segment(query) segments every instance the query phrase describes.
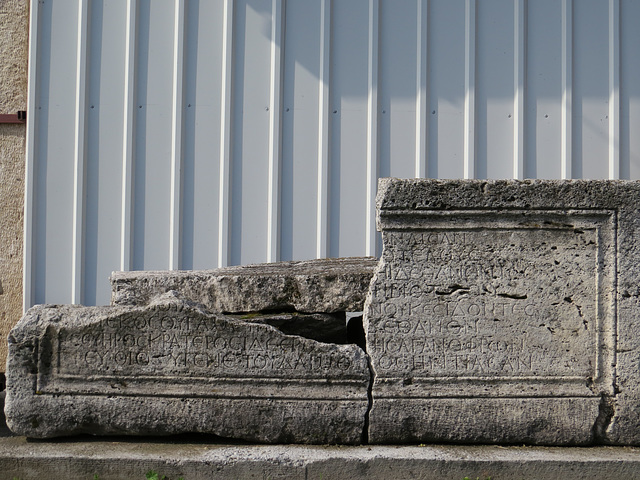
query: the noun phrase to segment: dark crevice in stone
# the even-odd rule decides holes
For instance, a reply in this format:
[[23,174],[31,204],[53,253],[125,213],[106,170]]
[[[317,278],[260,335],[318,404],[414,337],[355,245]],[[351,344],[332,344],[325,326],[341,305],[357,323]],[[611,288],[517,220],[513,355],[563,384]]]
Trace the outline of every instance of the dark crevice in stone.
[[527,299],[527,295],[525,294],[516,294],[502,293],[498,293],[497,296],[504,298],[514,299],[518,300],[523,299]]
[[289,312],[267,313],[261,312],[249,312],[240,314],[226,314],[227,317],[250,323],[265,324],[270,325],[286,335],[293,335],[325,343],[341,345],[348,344],[356,345],[366,352],[366,341],[364,329],[362,312],[313,313]]
[[[295,307],[291,305],[285,305],[275,308],[268,309],[264,309],[257,311],[225,311],[219,312],[224,315],[235,316],[264,315],[291,314],[302,313],[296,311]],[[211,310],[213,314],[216,311]],[[205,305],[205,309],[209,309]]]
[[364,423],[362,435],[362,444],[365,445],[369,443],[369,434],[370,414],[373,404],[373,394],[372,396],[373,385],[375,377],[375,373],[372,364],[371,359],[367,354],[367,363],[370,375],[370,377],[367,392],[367,401],[368,399],[367,409],[365,413]]
[[598,444],[605,443],[608,428],[615,414],[615,406],[614,399],[607,395],[602,394],[599,406],[599,412],[592,429],[593,435],[594,443]]
[[293,335],[302,337],[324,343],[335,344],[346,344],[351,343],[348,339],[348,331],[344,312],[330,314],[324,313],[309,314],[296,312],[291,313],[287,312],[279,312],[270,314],[260,313],[230,314],[227,317],[244,321],[244,322],[270,325],[286,335]]
[[445,290],[437,290],[434,292],[438,295],[450,295],[460,290],[464,291],[463,292],[463,293],[469,290],[469,287],[464,287],[460,285],[454,284],[456,285],[451,285]]
[[90,433],[83,433],[67,436],[47,438],[38,438],[26,437],[25,440],[29,443],[37,444],[42,443],[46,444],[87,443],[112,442],[136,444],[184,444],[223,445],[235,445],[242,446],[255,445],[257,442],[230,437],[219,436],[214,434],[193,432],[167,435],[162,434],[154,435],[129,435],[125,433],[121,435],[97,435]]
[[359,346],[362,350],[366,352],[366,338],[364,329],[363,324],[363,316],[361,315],[348,317],[346,320],[347,338],[347,343],[352,344]]

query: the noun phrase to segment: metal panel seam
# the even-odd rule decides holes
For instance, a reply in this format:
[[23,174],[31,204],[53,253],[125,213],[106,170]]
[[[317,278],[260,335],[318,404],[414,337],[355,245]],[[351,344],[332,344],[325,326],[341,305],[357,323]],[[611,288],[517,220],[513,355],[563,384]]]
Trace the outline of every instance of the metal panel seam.
[[85,208],[85,197],[86,147],[86,124],[87,120],[86,113],[86,84],[88,72],[87,68],[88,32],[88,13],[89,5],[88,0],[81,0],[78,4],[78,30],[76,56],[76,89],[75,122],[74,169],[73,233],[72,238],[72,281],[71,304],[83,304],[84,240]]
[[476,0],[466,0],[465,5],[465,88],[464,111],[464,130],[463,134],[464,142],[463,150],[464,166],[464,178],[467,179],[475,178],[476,172],[475,159],[476,141],[475,134],[476,112],[475,87],[476,77]]
[[573,40],[572,42],[573,30],[573,4],[572,0],[562,0],[562,43],[561,47],[562,81],[561,132],[561,179],[572,179],[572,144],[573,140],[572,129],[572,75],[573,71],[572,58]]
[[525,98],[526,64],[525,60],[526,56],[526,12],[527,4],[526,0],[517,0],[514,5],[514,41],[515,43],[514,54],[514,152],[513,179],[523,179],[525,162],[524,155],[525,131],[524,125],[525,121]]
[[320,50],[319,82],[318,121],[317,194],[316,231],[316,258],[327,258],[329,249],[328,240],[329,185],[330,139],[329,135],[330,121],[329,95],[331,48],[331,0],[320,0]]
[[428,32],[429,0],[418,0],[417,9],[417,51],[416,86],[417,90],[416,101],[416,129],[415,174],[415,178],[424,178],[427,176],[428,154],[428,109],[429,95],[428,86],[428,64],[429,60],[428,49]]
[[283,67],[285,24],[285,0],[272,0],[271,58],[270,67],[269,145],[267,225],[268,230],[267,239],[267,262],[277,262],[280,258],[280,235],[281,231],[280,218],[281,172],[282,157],[281,152],[282,140],[282,96],[284,76]]
[[24,209],[23,244],[23,313],[34,304],[34,288],[33,284],[35,277],[33,270],[35,206],[35,178],[36,146],[38,110],[37,99],[39,88],[38,76],[39,72],[39,30],[41,4],[39,0],[31,0],[30,8],[28,68],[28,97],[27,101],[29,114],[27,120],[26,137]]
[[218,267],[228,266],[229,260],[229,247],[230,221],[229,216],[231,207],[230,196],[231,144],[231,114],[233,71],[233,38],[234,4],[233,0],[224,0],[223,14],[222,77],[221,119],[220,140],[220,146],[219,203],[218,230]]
[[181,207],[183,194],[182,189],[182,165],[184,116],[183,107],[184,52],[185,10],[185,0],[175,0],[174,25],[173,79],[171,159],[171,173],[170,198],[171,208],[170,212],[169,263],[169,270],[180,269],[181,235]]
[[609,136],[608,141],[609,163],[609,179],[620,179],[620,151],[619,147],[620,131],[620,97],[619,93],[620,87],[620,0],[609,0],[609,69],[609,110],[608,115],[609,119]]
[[122,177],[122,202],[121,225],[121,252],[120,269],[126,271],[131,269],[132,263],[133,199],[134,127],[135,111],[134,107],[136,75],[136,62],[137,18],[138,0],[127,0],[126,34],[125,45],[124,111],[123,128]]
[[369,15],[368,62],[368,86],[367,131],[367,169],[366,200],[365,255],[370,256],[376,255],[376,244],[375,199],[377,183],[378,163],[378,123],[379,99],[378,95],[379,35],[379,0],[369,0]]

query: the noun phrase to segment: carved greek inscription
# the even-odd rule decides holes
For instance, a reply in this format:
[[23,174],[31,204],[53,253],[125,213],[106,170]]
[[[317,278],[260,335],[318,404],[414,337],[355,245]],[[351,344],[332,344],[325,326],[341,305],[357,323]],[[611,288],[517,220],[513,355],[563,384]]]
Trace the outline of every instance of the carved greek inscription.
[[295,337],[285,336],[267,327],[197,314],[174,305],[170,309],[159,307],[143,315],[123,314],[88,327],[73,329],[62,328],[57,335],[57,354],[58,373],[72,375],[122,376],[177,375],[181,376],[224,377],[245,376],[290,377],[299,374],[322,377],[329,371],[348,372],[352,367],[352,360],[346,355],[315,348]]
[[478,377],[593,376],[595,367],[597,302],[597,228],[553,228],[521,228],[415,231],[384,231],[383,263],[372,286],[372,295],[368,308],[369,320],[377,326],[369,331],[368,347],[378,374],[382,377],[404,375],[427,377]]

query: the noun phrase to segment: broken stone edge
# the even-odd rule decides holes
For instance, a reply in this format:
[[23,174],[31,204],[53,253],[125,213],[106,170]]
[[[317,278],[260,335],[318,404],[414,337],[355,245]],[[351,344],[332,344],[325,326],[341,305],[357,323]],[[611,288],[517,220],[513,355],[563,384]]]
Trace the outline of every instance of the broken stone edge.
[[[285,335],[269,325],[252,325],[316,350],[348,354],[361,373],[352,374],[351,384],[342,391],[329,381],[317,388],[328,396],[312,395],[308,398],[277,398],[262,398],[248,394],[247,398],[218,398],[190,396],[188,392],[179,396],[157,394],[151,395],[123,395],[121,388],[111,392],[84,394],[44,394],[38,391],[38,373],[43,360],[39,348],[46,336],[59,327],[80,328],[98,324],[107,318],[122,314],[143,313],[148,307],[96,307],[39,305],[30,309],[10,333],[5,410],[8,426],[14,433],[32,438],[47,438],[80,434],[107,435],[169,435],[183,433],[205,433],[223,437],[265,443],[348,444],[361,444],[364,438],[365,420],[369,405],[370,374],[366,354],[357,346],[326,344],[300,337]],[[215,316],[188,302],[187,306],[202,315]],[[287,382],[284,378],[282,388],[286,393]],[[246,322],[230,320],[242,324]]]
[[268,311],[277,312],[294,311],[306,313],[362,312],[369,285],[378,261],[375,257],[350,257],[346,258],[280,262],[273,264],[260,264],[219,268],[214,270],[188,271],[147,271],[113,272],[110,279],[112,288],[112,305],[145,305],[158,296],[172,290],[179,291],[184,298],[203,305],[212,312],[234,313]]

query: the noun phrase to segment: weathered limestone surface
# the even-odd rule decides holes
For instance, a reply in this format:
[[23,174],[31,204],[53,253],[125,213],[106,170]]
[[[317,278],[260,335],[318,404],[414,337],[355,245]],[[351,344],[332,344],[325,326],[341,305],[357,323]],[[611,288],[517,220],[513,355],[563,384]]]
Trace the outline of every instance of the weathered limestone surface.
[[474,442],[576,445],[595,443],[640,444],[640,317],[640,287],[640,183],[607,181],[454,181],[381,179],[377,198],[378,226],[383,236],[383,253],[364,312],[367,346],[375,376],[368,437],[372,443],[427,442]]
[[154,271],[114,272],[111,277],[112,291],[112,305],[144,305],[151,301],[154,297],[171,290],[179,291],[185,298],[201,304],[211,311],[229,313],[294,310],[307,313],[322,312],[326,313],[362,311],[364,302],[377,260],[372,257],[347,258],[284,262],[232,267],[203,271]]
[[6,402],[5,411],[9,427],[17,434],[40,438],[83,433],[100,434],[154,435],[196,432],[269,443],[337,443],[356,444],[362,441],[368,402],[370,375],[366,354],[355,345],[335,345],[284,334],[271,326],[212,314],[170,292],[146,306],[124,307],[37,306],[29,310],[10,335]]

